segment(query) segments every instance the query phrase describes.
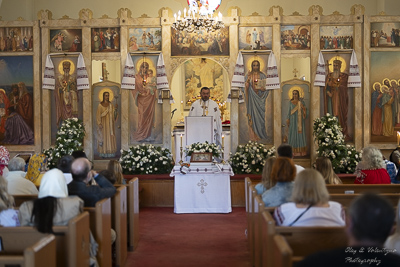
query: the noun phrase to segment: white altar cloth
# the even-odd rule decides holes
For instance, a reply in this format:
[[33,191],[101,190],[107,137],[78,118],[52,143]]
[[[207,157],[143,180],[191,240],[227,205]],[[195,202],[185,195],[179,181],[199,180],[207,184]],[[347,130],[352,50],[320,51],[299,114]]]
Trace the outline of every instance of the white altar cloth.
[[220,165],[222,164],[217,165],[208,163],[191,163],[189,170],[186,175],[180,172],[180,166],[175,166],[171,173],[171,176],[175,176],[174,187],[174,213],[227,213],[232,212],[231,202],[230,177],[233,173],[230,164]]

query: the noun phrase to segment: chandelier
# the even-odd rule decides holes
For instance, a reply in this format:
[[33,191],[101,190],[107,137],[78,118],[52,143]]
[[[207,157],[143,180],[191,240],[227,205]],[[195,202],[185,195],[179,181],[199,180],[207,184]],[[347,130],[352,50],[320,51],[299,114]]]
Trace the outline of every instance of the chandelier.
[[179,11],[177,16],[176,12],[174,15],[175,21],[172,25],[173,28],[178,31],[185,31],[190,33],[195,32],[205,31],[209,32],[213,32],[220,29],[224,27],[224,24],[222,20],[222,15],[219,11],[218,16],[214,14],[219,5],[221,1],[219,0],[188,0],[189,7],[188,11],[185,7],[183,14]]

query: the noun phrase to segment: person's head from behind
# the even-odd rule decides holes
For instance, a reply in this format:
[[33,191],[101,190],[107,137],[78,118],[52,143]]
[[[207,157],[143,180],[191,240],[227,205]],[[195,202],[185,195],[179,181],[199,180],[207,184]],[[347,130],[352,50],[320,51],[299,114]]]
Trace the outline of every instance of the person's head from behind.
[[90,179],[88,179],[89,177],[89,173],[91,170],[91,164],[89,160],[85,158],[77,158],[72,162],[71,169],[71,173],[74,181],[83,182],[87,183]]
[[274,183],[281,182],[292,182],[294,179],[296,175],[296,169],[295,167],[292,159],[284,157],[280,158],[278,157],[273,164],[271,174],[271,178]]
[[86,151],[80,150],[75,150],[77,151],[73,151],[71,155],[72,156],[76,159],[79,158],[87,158],[87,156],[85,152]]
[[115,184],[116,182],[117,181],[115,176],[113,172],[109,170],[103,170],[99,172],[99,175],[101,175],[105,177],[109,182],[110,180],[110,183]]
[[325,157],[318,157],[316,160],[316,170],[320,172],[322,175],[327,185],[328,184],[334,183],[333,182],[329,180],[333,179],[334,173],[332,166],[331,160],[329,158]]
[[298,204],[313,205],[322,204],[326,204],[329,200],[329,193],[327,190],[325,182],[322,176],[318,171],[311,169],[305,169],[299,173],[296,177],[292,193],[292,201]]
[[71,166],[74,159],[74,157],[70,155],[66,155],[64,156],[58,160],[57,167],[60,170],[64,173],[71,173]]
[[4,210],[10,209],[13,208],[14,204],[14,199],[9,193],[8,195],[7,186],[7,182],[4,177],[0,175],[0,212]]
[[112,172],[115,176],[117,185],[118,184],[122,184],[123,182],[123,172],[122,167],[119,161],[115,160],[110,160],[108,164],[108,165],[107,169]]
[[9,162],[9,163],[8,167],[9,171],[23,171],[25,170],[25,166],[26,164],[24,159],[20,157],[13,157]]
[[346,218],[346,229],[349,240],[349,246],[355,246],[359,245],[364,246],[371,245],[382,246],[385,241],[390,234],[395,220],[395,214],[393,205],[386,199],[382,196],[372,193],[366,193],[354,199],[348,210]]
[[365,147],[362,151],[362,161],[367,169],[378,169],[385,168],[385,165],[382,154],[379,149],[369,146],[370,147]]
[[271,180],[272,167],[276,159],[275,155],[271,157],[269,157],[265,162],[265,164],[262,173],[262,177],[261,181],[265,188],[268,189],[275,185],[275,182]]
[[284,157],[293,158],[293,155],[292,146],[288,144],[282,144],[277,148],[278,157]]
[[53,219],[57,211],[58,207],[58,198],[64,198],[68,197],[68,191],[67,186],[64,175],[59,169],[54,168],[46,172],[43,176],[40,186],[39,190],[38,199],[34,203],[31,220],[39,232],[46,233],[52,233]]

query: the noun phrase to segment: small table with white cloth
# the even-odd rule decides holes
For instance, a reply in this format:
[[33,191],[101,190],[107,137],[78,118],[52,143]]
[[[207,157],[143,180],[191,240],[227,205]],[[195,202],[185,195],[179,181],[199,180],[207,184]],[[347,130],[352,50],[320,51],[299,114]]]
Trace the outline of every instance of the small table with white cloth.
[[233,174],[232,167],[228,164],[200,163],[191,163],[185,175],[181,171],[181,165],[175,165],[170,175],[171,176],[175,176],[174,183],[174,213],[227,213],[232,212],[231,201],[230,178]]

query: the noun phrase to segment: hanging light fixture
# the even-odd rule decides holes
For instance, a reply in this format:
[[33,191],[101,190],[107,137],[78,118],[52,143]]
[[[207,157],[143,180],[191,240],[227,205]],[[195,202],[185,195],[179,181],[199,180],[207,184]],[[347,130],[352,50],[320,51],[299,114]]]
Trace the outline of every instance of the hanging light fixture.
[[186,7],[183,12],[183,17],[180,9],[177,16],[176,12],[174,15],[175,21],[172,25],[173,28],[178,31],[185,31],[190,33],[202,31],[213,32],[220,29],[224,27],[224,24],[222,20],[222,15],[219,11],[218,16],[215,14],[221,2],[221,0],[188,0],[189,8],[187,11]]

